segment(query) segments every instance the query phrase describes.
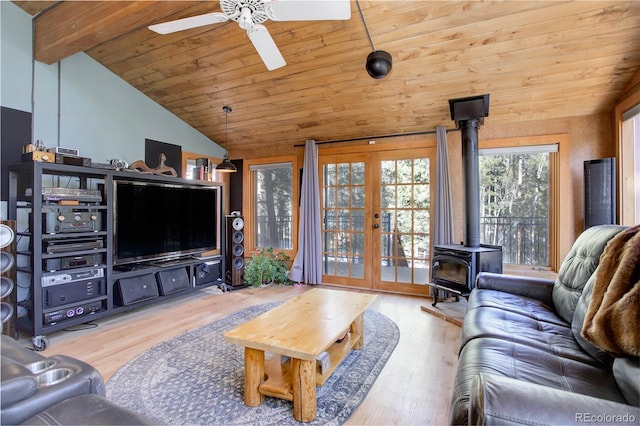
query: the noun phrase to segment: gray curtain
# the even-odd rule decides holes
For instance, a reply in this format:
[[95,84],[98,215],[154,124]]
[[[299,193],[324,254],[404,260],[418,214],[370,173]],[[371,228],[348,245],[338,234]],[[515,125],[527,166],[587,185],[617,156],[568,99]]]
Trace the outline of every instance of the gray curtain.
[[[435,201],[434,224],[434,234],[432,240],[432,244],[454,244],[454,232],[452,202],[450,179],[448,161],[447,135],[445,126],[437,126],[436,130],[437,144],[436,169],[436,184]],[[437,295],[439,299],[445,297],[440,290],[432,286],[431,291],[432,296]]]
[[322,248],[321,239],[319,182],[318,173],[318,152],[316,143],[312,140],[306,140],[301,189],[301,196],[299,220],[298,250],[289,274],[291,280],[308,284],[320,284],[322,277]]
[[436,172],[435,214],[434,215],[434,232],[432,244],[454,244],[454,231],[451,188],[448,161],[447,136],[445,125],[436,127],[437,147]]

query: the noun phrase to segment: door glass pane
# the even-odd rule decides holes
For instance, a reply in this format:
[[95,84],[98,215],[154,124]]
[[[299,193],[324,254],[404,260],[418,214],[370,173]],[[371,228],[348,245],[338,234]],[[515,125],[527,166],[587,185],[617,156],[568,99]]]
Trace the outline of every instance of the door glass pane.
[[384,184],[380,190],[382,213],[380,231],[380,280],[417,284],[426,284],[429,251],[429,219],[430,195],[429,158],[420,159],[407,159],[387,161],[381,161],[381,179]]
[[364,188],[363,186],[359,186],[357,187],[352,187],[351,206],[355,208],[364,208]]
[[365,171],[364,163],[363,162],[360,162],[356,163],[352,163],[352,177],[351,175],[352,184],[359,185],[364,185],[365,181],[364,171]]
[[355,231],[364,231],[364,210],[360,209],[356,210],[353,210],[351,215],[352,217],[352,229]]

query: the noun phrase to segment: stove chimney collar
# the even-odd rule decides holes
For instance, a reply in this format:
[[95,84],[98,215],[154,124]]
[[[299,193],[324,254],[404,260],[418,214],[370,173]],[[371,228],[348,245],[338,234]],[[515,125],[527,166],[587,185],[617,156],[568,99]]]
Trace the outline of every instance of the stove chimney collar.
[[479,120],[479,124],[483,124],[484,118],[488,116],[489,112],[489,94],[482,95],[462,98],[450,99],[449,100],[451,119],[455,121],[458,128],[460,128],[460,121]]

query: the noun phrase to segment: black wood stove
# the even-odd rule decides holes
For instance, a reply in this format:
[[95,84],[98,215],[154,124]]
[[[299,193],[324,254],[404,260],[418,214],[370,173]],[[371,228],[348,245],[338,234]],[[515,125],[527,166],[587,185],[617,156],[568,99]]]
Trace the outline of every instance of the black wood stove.
[[[432,263],[432,287],[465,297],[475,288],[475,280],[479,272],[489,272],[502,273],[502,246],[481,245],[477,247],[467,247],[463,245],[434,245]],[[434,298],[433,307],[438,303],[438,291],[434,291]]]
[[431,277],[431,285],[435,287],[433,307],[438,303],[438,289],[453,293],[457,296],[468,296],[475,286],[476,276],[481,272],[489,272],[502,273],[502,247],[480,244],[480,220],[478,138],[478,129],[483,122],[484,117],[488,116],[489,100],[489,95],[472,97],[449,100],[451,113],[451,117],[461,130],[464,183],[465,219],[465,234],[464,243],[459,245],[434,245],[433,250]]

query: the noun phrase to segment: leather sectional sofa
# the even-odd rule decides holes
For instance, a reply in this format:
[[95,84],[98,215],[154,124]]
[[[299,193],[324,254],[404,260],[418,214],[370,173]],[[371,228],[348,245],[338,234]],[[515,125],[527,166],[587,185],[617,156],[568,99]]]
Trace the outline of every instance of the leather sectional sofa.
[[9,336],[1,335],[1,343],[0,424],[5,425],[27,424],[32,425],[141,425],[154,424],[146,418],[128,409],[116,406],[104,398],[104,382],[97,370],[82,361],[63,355],[57,355],[46,357],[25,348]]
[[[640,367],[638,356],[614,356],[582,338],[581,331],[594,286],[596,268],[607,243],[625,228],[613,225],[590,227],[579,236],[562,265],[556,281],[487,273],[479,274],[475,288],[470,295],[462,330],[459,360],[450,409],[450,424],[621,424],[640,424]],[[640,278],[636,267],[634,284]]]

